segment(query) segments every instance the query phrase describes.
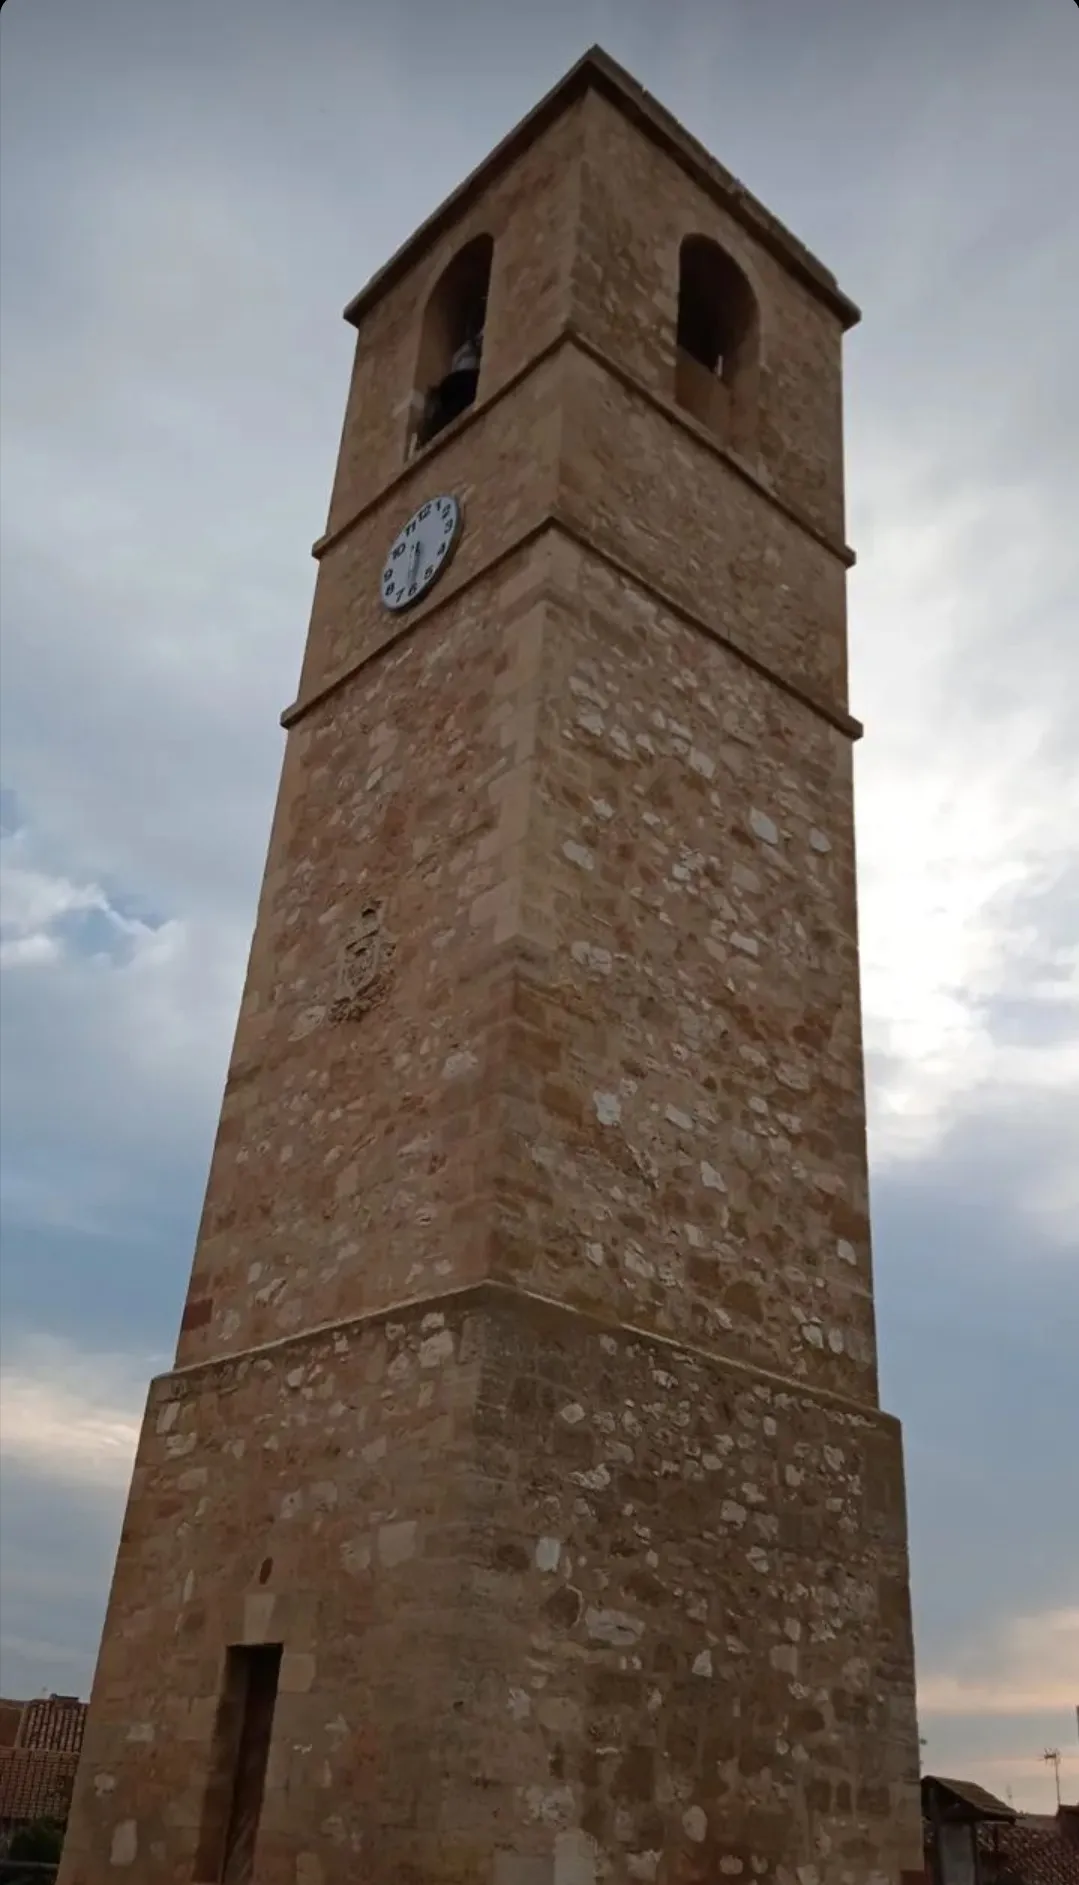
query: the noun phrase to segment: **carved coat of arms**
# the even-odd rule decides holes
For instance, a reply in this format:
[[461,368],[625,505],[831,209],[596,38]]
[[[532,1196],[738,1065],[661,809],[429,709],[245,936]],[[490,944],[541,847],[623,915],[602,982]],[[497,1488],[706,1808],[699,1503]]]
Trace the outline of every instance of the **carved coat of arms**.
[[388,973],[395,947],[385,934],[382,903],[372,902],[365,905],[346,937],[338,969],[337,986],[329,1011],[330,1020],[336,1022],[359,1020],[384,994],[389,980]]

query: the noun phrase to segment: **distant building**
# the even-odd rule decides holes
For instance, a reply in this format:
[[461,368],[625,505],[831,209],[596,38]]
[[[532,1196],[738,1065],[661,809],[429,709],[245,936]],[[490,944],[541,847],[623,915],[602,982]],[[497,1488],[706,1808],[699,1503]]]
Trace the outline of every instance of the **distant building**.
[[1079,1885],[1079,1805],[1060,1807],[1056,1814],[1040,1815],[1018,1814],[1011,1825],[998,1827],[991,1834],[984,1828],[979,1831],[986,1885]]
[[925,1776],[921,1784],[927,1874],[932,1885],[989,1885],[984,1837],[987,1833],[995,1836],[1000,1827],[1011,1827],[1017,1816],[1013,1808],[973,1782],[936,1776]]
[[61,1753],[80,1753],[88,1705],[77,1697],[55,1693],[46,1698],[36,1699],[22,1704],[22,1715],[16,1739],[17,1746],[27,1749]]
[[0,1698],[0,1838],[5,1839],[18,1828],[46,1818],[66,1823],[87,1713],[87,1704],[73,1696],[53,1694],[47,1697],[26,1701]]
[[972,1782],[926,1775],[922,1784],[927,1879],[930,1885],[1079,1885],[1079,1806],[1062,1806],[1052,1815],[1022,1814]]

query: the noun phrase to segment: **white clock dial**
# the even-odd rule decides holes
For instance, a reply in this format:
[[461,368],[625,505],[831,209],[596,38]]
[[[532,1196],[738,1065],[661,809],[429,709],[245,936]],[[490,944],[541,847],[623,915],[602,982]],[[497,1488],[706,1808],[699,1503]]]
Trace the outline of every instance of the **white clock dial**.
[[381,578],[380,589],[384,607],[398,613],[413,605],[432,587],[447,564],[460,532],[461,510],[458,500],[450,494],[431,499],[419,508],[397,536],[390,548]]

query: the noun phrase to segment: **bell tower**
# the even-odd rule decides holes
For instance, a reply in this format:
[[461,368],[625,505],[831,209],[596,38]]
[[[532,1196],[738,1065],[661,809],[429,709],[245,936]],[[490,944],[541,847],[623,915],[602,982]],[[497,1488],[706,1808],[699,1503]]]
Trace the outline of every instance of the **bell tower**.
[[868,1215],[846,651],[840,337],[858,313],[818,262],[627,75],[598,51],[588,54],[351,303],[357,350],[319,575],[230,1068],[174,1370],[151,1385],[101,1651],[60,1885],[616,1885],[784,1884],[893,1885],[921,1863],[901,1435],[878,1401]]

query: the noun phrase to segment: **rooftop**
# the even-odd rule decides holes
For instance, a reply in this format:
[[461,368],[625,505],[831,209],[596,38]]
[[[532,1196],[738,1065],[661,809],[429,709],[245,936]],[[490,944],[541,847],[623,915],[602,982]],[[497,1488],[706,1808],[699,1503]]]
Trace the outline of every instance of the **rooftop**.
[[31,1748],[0,1748],[0,1824],[30,1822],[40,1819],[67,1820],[79,1757],[77,1752],[62,1752]]
[[487,186],[575,102],[591,90],[604,96],[668,155],[831,308],[847,329],[860,320],[859,308],[840,291],[833,274],[678,122],[676,118],[598,45],[591,48],[414,233],[347,306],[344,318],[358,327],[371,305],[464,213]]
[[1070,1818],[1068,1808],[1055,1815],[1020,1815],[1013,1824],[992,1828],[985,1826],[979,1831],[979,1843],[991,1863],[986,1869],[988,1881],[1011,1879],[1026,1885],[1079,1885],[1079,1825]]
[[922,1778],[923,1807],[928,1813],[931,1808],[942,1808],[945,1817],[952,1820],[972,1822],[1013,1822],[1017,1817],[1014,1809],[975,1783],[964,1780],[931,1775]]

